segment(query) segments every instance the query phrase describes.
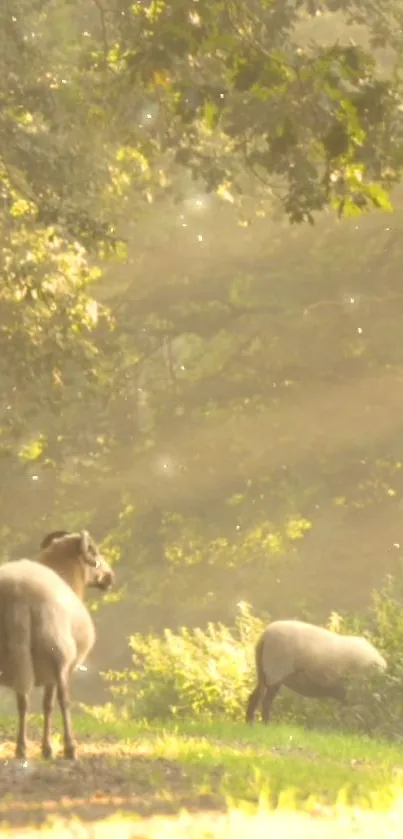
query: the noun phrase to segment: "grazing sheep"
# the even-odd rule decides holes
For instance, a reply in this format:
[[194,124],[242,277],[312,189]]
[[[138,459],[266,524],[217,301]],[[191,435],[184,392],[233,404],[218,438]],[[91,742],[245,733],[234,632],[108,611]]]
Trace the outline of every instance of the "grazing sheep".
[[373,667],[383,670],[387,667],[386,661],[372,644],[363,637],[337,634],[327,629],[297,620],[282,620],[271,623],[261,635],[255,647],[257,685],[250,695],[247,706],[246,721],[252,723],[258,704],[262,702],[262,721],[269,721],[273,701],[283,684],[303,696],[319,698],[333,698],[342,702],[346,701],[346,679],[358,676]]
[[91,586],[103,590],[110,589],[115,576],[87,531],[72,533],[65,531],[55,531],[43,539],[38,560],[20,559],[0,566],[0,685],[12,688],[16,692],[19,722],[16,743],[16,758],[26,758],[26,733],[29,693],[34,686],[44,686],[43,710],[44,716],[42,747],[42,757],[51,757],[50,727],[52,711],[56,692],[62,716],[64,735],[64,757],[74,759],[76,755],[69,705],[69,683],[72,672],[84,661],[96,641],[93,620],[83,602],[85,588]]

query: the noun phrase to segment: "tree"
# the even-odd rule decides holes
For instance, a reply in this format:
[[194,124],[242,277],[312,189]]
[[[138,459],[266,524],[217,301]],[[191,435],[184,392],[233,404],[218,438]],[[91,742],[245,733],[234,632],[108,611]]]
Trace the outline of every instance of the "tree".
[[95,338],[111,328],[108,312],[97,304],[89,290],[101,272],[88,255],[90,250],[105,248],[114,239],[109,212],[112,201],[107,189],[110,185],[110,154],[105,140],[98,156],[94,154],[97,129],[90,109],[95,107],[95,88],[81,83],[79,51],[72,35],[72,22],[68,3],[57,4],[48,2],[21,3],[3,4],[0,13],[0,97],[2,105],[0,116],[0,259],[1,271],[0,298],[1,452],[4,465],[1,480],[3,555],[8,556],[14,542],[23,544],[27,535],[21,523],[21,511],[29,509],[35,533],[43,531],[43,484],[47,485],[47,497],[52,497],[60,466],[80,449],[76,442],[84,438],[90,418],[88,410],[72,411],[73,402],[79,397],[90,405],[95,418],[101,368],[97,363],[99,352]]
[[[314,214],[331,204],[340,214],[355,212],[371,206],[388,208],[388,189],[399,179],[402,161],[402,122],[399,41],[395,27],[401,20],[400,7],[392,0],[380,4],[333,2],[332,11],[343,10],[348,21],[366,22],[367,44],[343,43],[324,45],[314,41],[298,46],[298,38],[306,3],[260,0],[246,4],[240,1],[213,3],[202,0],[192,7],[186,0],[129,3],[100,0],[97,4],[104,35],[103,45],[96,56],[96,65],[108,68],[115,85],[136,117],[127,127],[128,145],[141,147],[145,156],[160,155],[174,184],[175,163],[184,166],[210,190],[216,190],[233,202],[252,189],[258,197],[277,197],[291,221],[314,220]],[[372,48],[381,45],[389,49],[389,68],[386,78]],[[135,112],[140,90],[149,104]]]

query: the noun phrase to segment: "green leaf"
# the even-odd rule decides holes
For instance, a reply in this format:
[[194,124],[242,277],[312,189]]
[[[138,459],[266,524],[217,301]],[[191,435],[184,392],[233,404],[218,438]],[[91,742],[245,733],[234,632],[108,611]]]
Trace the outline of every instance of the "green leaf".
[[203,117],[205,125],[211,130],[215,128],[218,122],[219,118],[219,108],[211,99],[207,99],[204,104],[203,113]]

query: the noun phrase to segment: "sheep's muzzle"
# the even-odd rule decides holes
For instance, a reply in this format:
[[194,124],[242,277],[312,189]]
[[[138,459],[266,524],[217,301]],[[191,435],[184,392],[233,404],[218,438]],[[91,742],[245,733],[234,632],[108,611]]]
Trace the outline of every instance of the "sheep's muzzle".
[[100,576],[96,584],[99,589],[103,591],[107,591],[113,586],[115,578],[114,572],[110,569],[103,572],[102,576]]

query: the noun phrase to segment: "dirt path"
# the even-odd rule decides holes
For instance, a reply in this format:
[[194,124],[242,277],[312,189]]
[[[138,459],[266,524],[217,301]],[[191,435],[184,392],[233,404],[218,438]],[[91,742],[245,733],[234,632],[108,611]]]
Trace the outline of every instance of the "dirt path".
[[[294,812],[282,810],[254,815],[234,809],[227,812],[226,803],[218,791],[223,770],[209,765],[207,786],[203,771],[199,772],[196,766],[157,756],[148,741],[120,742],[113,737],[100,740],[79,734],[79,762],[71,763],[59,757],[49,762],[41,761],[37,739],[30,742],[28,763],[13,760],[14,742],[0,739],[0,835],[16,839],[135,839],[241,839],[247,836],[251,839],[282,839],[286,836],[298,835],[298,839],[370,839],[400,839],[403,835],[403,799],[391,813],[379,813],[348,808],[341,814],[336,807],[312,806],[309,812]],[[199,793],[204,788],[214,791],[207,794]],[[285,759],[282,749],[280,759]]]
[[224,809],[224,801],[217,796],[195,794],[194,785],[182,766],[177,762],[135,751],[130,746],[104,741],[94,744],[80,736],[79,762],[72,764],[57,757],[49,763],[40,759],[38,747],[31,743],[28,762],[24,764],[13,759],[14,744],[10,742],[0,742],[0,829],[44,824],[50,818],[78,818],[84,822],[90,822],[122,812],[147,816],[160,813],[174,813],[183,807],[191,811],[209,809]]

